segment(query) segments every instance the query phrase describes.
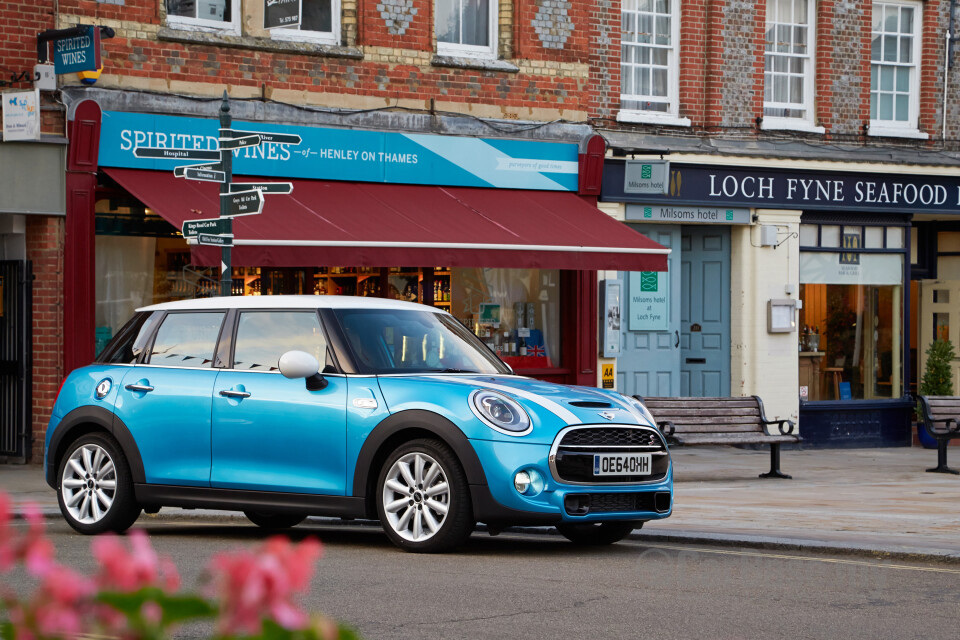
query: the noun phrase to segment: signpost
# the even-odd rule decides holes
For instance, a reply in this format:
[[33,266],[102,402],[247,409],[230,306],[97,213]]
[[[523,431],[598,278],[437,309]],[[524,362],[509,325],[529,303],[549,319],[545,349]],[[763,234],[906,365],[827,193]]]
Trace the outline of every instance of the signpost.
[[[220,126],[219,149],[213,150],[147,147],[136,147],[133,151],[135,157],[174,160],[196,160],[204,163],[175,167],[174,177],[222,183],[220,191],[220,217],[215,219],[190,220],[183,222],[182,231],[184,238],[194,239],[199,245],[221,246],[221,296],[229,296],[232,292],[231,249],[233,245],[232,217],[261,214],[265,199],[264,194],[290,194],[293,189],[292,183],[232,183],[232,168],[233,150],[258,146],[263,142],[296,145],[301,143],[300,135],[259,132],[237,131],[230,128],[232,121],[227,93],[224,91],[220,112]],[[299,14],[299,2],[294,0],[294,4]]]

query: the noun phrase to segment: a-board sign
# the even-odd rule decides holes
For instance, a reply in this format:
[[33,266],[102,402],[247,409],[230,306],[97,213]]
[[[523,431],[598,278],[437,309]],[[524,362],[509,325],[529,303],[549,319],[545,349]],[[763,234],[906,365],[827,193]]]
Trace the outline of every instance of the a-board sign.
[[182,235],[185,237],[195,237],[202,233],[206,235],[219,235],[225,233],[226,224],[227,220],[222,218],[217,218],[213,219],[189,220],[185,221],[182,226]]

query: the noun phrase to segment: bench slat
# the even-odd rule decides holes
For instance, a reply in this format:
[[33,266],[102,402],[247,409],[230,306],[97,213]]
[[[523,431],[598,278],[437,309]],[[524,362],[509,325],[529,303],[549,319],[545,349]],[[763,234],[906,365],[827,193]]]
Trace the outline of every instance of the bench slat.
[[683,408],[710,407],[735,408],[757,408],[758,405],[755,399],[751,398],[673,398],[652,397],[648,398],[644,398],[644,403],[649,407],[656,406],[660,407]]
[[659,414],[677,416],[747,416],[759,418],[760,414],[757,408],[750,409],[734,408],[677,408],[677,407],[653,409],[648,407],[655,416]]
[[689,425],[751,425],[757,428],[761,428],[762,424],[758,418],[728,416],[722,417],[704,417],[704,418],[688,416],[668,416],[664,417],[656,414],[654,416],[658,421],[669,420],[676,425],[682,424]]
[[697,435],[681,436],[679,439],[681,444],[692,445],[702,445],[715,444],[719,445],[750,444],[789,443],[797,442],[800,440],[795,436],[751,434],[739,435],[741,434],[732,435]]
[[762,432],[765,430],[758,424],[696,424],[674,423],[675,433],[679,434],[694,433],[721,433],[730,432],[741,433]]

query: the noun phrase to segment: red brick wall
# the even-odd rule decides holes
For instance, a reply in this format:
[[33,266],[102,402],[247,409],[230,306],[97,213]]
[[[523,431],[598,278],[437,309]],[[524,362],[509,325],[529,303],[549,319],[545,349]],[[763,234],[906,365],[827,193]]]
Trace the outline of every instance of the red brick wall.
[[[45,30],[54,28],[53,0],[0,0],[0,55],[0,76],[4,80],[9,80],[10,73],[18,73],[22,71],[32,72],[36,59],[37,43],[36,34]],[[28,83],[18,83],[15,88],[26,88],[33,85]]]
[[32,422],[33,444],[32,462],[41,464],[43,457],[43,447],[46,428],[59,386],[66,374],[63,369],[62,344],[63,324],[63,281],[62,274],[63,254],[64,218],[52,216],[27,216],[26,243],[27,259],[31,261],[34,275],[33,288],[33,354],[32,383],[33,405]]

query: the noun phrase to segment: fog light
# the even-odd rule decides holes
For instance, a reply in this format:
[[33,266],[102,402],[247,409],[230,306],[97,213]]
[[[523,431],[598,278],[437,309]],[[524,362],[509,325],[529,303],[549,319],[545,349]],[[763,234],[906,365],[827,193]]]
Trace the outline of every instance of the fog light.
[[522,495],[529,496],[535,496],[542,492],[544,488],[544,483],[543,478],[540,473],[533,469],[518,471],[514,478],[514,484],[516,491]]

